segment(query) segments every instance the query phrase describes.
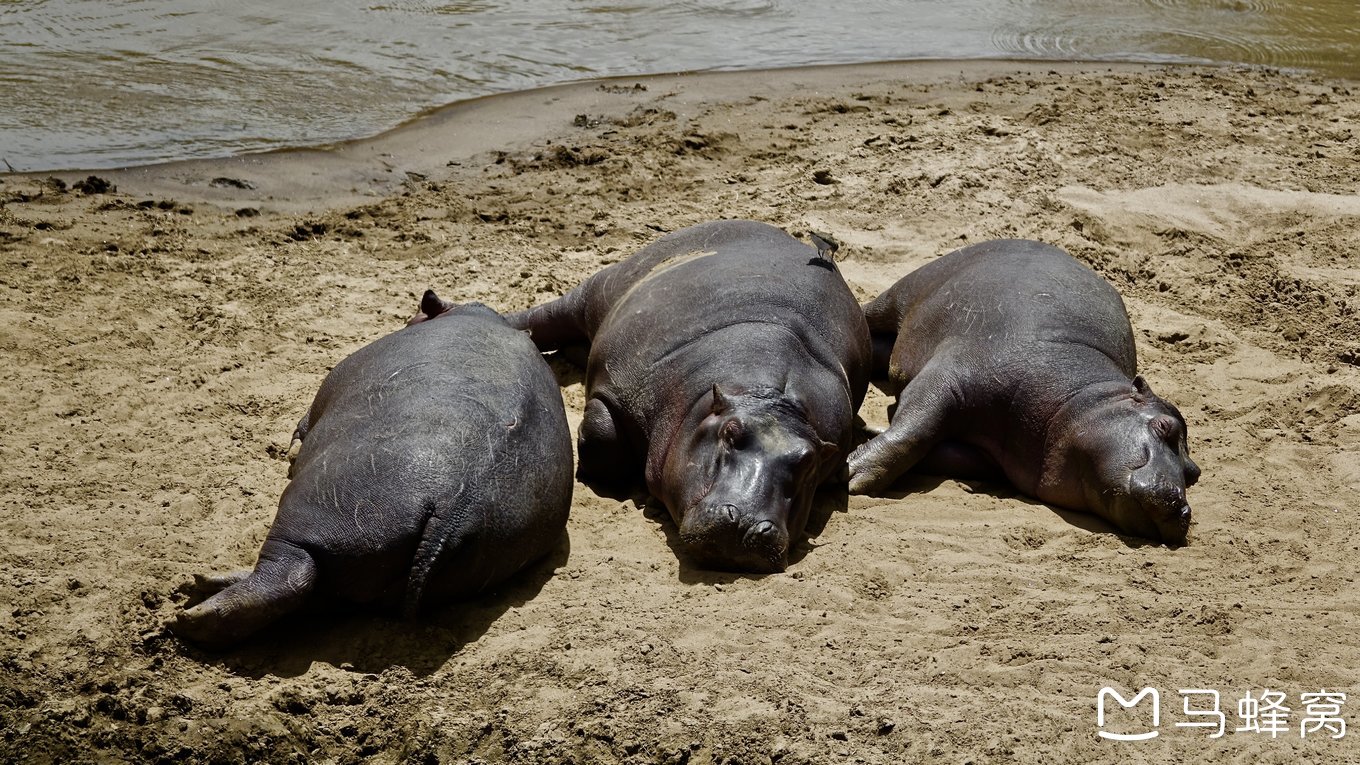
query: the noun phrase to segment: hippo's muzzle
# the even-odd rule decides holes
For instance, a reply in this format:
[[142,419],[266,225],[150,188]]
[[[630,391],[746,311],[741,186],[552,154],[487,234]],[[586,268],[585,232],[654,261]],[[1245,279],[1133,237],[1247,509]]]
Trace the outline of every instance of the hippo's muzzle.
[[1148,480],[1142,480],[1136,472],[1131,478],[1129,486],[1129,499],[1141,523],[1137,523],[1142,529],[1130,529],[1150,538],[1159,540],[1169,545],[1182,546],[1186,544],[1193,513],[1187,502],[1185,488],[1161,476]]
[[1191,508],[1186,504],[1182,504],[1179,508],[1159,515],[1156,522],[1161,540],[1170,546],[1184,546],[1187,541],[1191,520]]
[[757,573],[776,573],[784,571],[787,566],[789,536],[784,523],[775,518],[758,516],[734,505],[725,503],[694,508],[683,520],[680,527],[680,536],[687,553],[697,564],[707,568],[747,571]]

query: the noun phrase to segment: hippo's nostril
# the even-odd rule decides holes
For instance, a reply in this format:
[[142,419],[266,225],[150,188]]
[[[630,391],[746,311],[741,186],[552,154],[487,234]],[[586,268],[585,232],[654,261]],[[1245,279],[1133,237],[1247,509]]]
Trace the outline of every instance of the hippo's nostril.
[[752,532],[753,534],[762,536],[771,534],[773,532],[774,526],[771,521],[766,520],[762,521],[752,528]]
[[1188,521],[1191,516],[1191,508],[1187,505],[1183,505],[1179,510],[1176,517],[1181,521]]
[[736,518],[736,507],[731,504],[726,504],[722,506],[725,511],[727,516],[730,520],[735,522]]

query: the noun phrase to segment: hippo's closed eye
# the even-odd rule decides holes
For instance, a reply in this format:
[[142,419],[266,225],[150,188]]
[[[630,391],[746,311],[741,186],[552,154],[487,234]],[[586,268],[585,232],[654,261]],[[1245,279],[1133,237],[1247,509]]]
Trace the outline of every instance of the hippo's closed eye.
[[1175,418],[1168,415],[1159,415],[1151,419],[1149,424],[1152,431],[1159,437],[1165,440],[1171,440],[1180,436],[1180,427],[1179,423]]
[[734,448],[740,448],[745,445],[746,437],[746,431],[740,420],[732,419],[724,423],[721,427],[719,433],[719,438],[727,445]]

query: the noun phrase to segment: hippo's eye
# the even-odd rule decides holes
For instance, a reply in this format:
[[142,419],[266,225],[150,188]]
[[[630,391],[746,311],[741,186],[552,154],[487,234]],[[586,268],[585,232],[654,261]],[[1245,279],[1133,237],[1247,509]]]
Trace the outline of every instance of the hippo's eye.
[[1165,440],[1169,440],[1179,435],[1179,424],[1175,418],[1167,415],[1159,415],[1151,419],[1149,425],[1153,433]]
[[724,423],[721,427],[719,433],[720,440],[727,445],[734,447],[739,446],[745,434],[745,431],[740,421],[733,419]]

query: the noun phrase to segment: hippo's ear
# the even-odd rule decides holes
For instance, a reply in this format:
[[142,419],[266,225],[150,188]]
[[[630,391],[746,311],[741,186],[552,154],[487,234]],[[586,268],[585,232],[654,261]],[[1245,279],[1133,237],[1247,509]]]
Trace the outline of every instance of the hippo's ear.
[[419,311],[408,319],[406,323],[409,326],[432,319],[454,307],[454,304],[445,301],[438,297],[432,289],[427,289],[420,302]]
[[715,415],[721,414],[729,409],[729,404],[726,398],[722,393],[717,383],[714,383],[712,389],[712,408],[711,413]]
[[438,297],[436,293],[431,289],[427,289],[422,297],[420,304],[421,312],[430,318],[434,317],[453,308],[453,304]]
[[1146,381],[1141,374],[1134,376],[1132,383],[1136,392],[1144,396],[1155,395]]

